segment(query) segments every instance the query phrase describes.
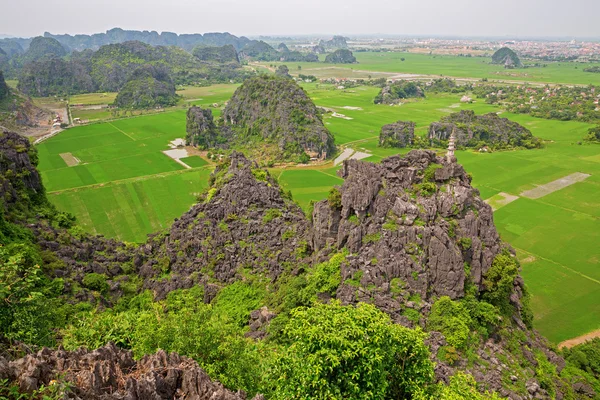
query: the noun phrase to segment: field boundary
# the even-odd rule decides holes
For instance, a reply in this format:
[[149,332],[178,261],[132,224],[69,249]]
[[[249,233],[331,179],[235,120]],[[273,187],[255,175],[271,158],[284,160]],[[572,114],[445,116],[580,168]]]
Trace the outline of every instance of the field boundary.
[[109,126],[110,125],[134,141],[136,141],[138,140],[128,134],[124,131],[116,126],[111,122],[108,122]]
[[172,171],[162,172],[155,174],[150,175],[146,175],[118,180],[114,180],[109,182],[98,183],[53,191],[46,192],[50,195],[56,195],[61,194],[67,192],[72,192],[77,191],[81,189],[88,189],[98,187],[103,187],[132,182],[148,180],[150,179],[192,172],[213,167],[213,165],[206,165],[201,167]]
[[521,248],[518,248],[513,246],[515,249],[527,254],[531,256],[533,256],[542,260],[550,262],[563,268],[580,276],[584,278],[600,285],[600,280],[595,279],[569,267],[566,266],[551,259],[549,259]]

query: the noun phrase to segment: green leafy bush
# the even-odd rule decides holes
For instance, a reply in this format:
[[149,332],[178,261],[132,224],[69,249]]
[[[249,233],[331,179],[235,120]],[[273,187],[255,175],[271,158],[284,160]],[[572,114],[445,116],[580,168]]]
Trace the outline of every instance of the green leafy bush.
[[510,295],[513,289],[514,281],[518,273],[518,265],[516,259],[510,255],[506,250],[504,253],[498,255],[494,260],[491,267],[484,276],[484,281],[485,291],[483,294],[483,299],[497,307],[505,315],[509,316],[513,314],[514,309],[510,302]]
[[338,188],[334,187],[330,189],[330,191],[327,198],[329,206],[334,209],[341,209],[342,207],[342,200],[341,193]]
[[282,352],[270,370],[266,380],[273,382],[271,397],[284,399],[363,399],[408,398],[419,393],[433,381],[433,365],[429,358],[429,352],[423,342],[424,334],[418,330],[412,330],[393,323],[388,316],[371,305],[341,306],[339,302],[335,301],[330,304],[317,304],[310,308],[299,308],[293,311],[284,332],[292,344]]
[[107,292],[109,289],[109,285],[107,282],[107,277],[103,274],[94,273],[90,273],[85,275],[82,282],[85,287],[91,290],[94,290],[103,293]]

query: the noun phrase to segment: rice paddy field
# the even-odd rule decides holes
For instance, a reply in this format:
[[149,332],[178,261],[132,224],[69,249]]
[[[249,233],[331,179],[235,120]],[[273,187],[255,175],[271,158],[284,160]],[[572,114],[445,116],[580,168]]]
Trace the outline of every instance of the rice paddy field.
[[[482,154],[468,151],[457,152],[458,159],[473,176],[473,184],[480,190],[482,199],[491,199],[495,205],[495,222],[503,238],[515,248],[522,265],[522,273],[531,292],[536,327],[553,342],[557,343],[600,328],[600,166],[600,145],[578,145],[590,125],[577,122],[550,121],[503,112],[502,116],[521,123],[546,142],[544,149],[500,152]],[[185,137],[185,109],[72,128],[39,145],[40,168],[51,201],[61,209],[75,214],[85,230],[128,241],[143,242],[148,233],[167,228],[173,220],[187,210],[206,186],[212,165],[195,155],[183,160],[192,169],[186,169],[162,153],[172,139]],[[477,113],[502,112],[498,107],[479,102],[469,104],[459,103],[460,95],[434,95],[399,106],[373,105],[372,100],[379,90],[370,86],[341,90],[322,84],[306,84],[305,88],[316,104],[336,112],[326,114],[324,122],[334,135],[338,145],[369,153],[367,160],[376,162],[399,151],[377,148],[379,130],[382,125],[399,120],[416,121],[418,134],[424,134],[429,124],[444,115],[464,109],[474,109]],[[326,197],[331,187],[342,183],[333,164],[315,167],[275,168],[270,171],[302,207]],[[210,105],[226,101],[235,89],[234,84],[216,87],[187,89],[188,104]],[[589,174],[586,179],[536,199],[524,197],[521,193],[575,173]],[[567,76],[574,80],[580,79],[556,67],[553,77]],[[67,166],[64,156],[68,153],[78,161],[77,165]],[[375,54],[357,53],[361,57],[371,57],[375,60]]]
[[[469,57],[401,52],[354,52],[358,64],[295,63],[291,62],[285,63],[289,67],[292,74],[302,73],[306,75],[314,75],[320,78],[336,77],[345,78],[391,77],[402,74],[423,75],[437,77],[443,76],[447,77],[498,80],[505,81],[574,84],[600,84],[600,74],[584,72],[583,69],[598,64],[590,63],[584,64],[572,62],[541,62],[542,66],[538,66],[521,69],[506,70],[502,65],[490,65],[491,57]],[[271,64],[278,65],[283,63],[261,63],[262,66]],[[301,70],[297,71],[297,65],[301,66]]]

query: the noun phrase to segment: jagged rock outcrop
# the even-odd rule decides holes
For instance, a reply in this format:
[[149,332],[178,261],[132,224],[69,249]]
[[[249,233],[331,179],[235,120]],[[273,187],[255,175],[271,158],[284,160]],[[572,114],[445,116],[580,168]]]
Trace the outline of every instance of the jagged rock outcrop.
[[[8,361],[0,356],[0,379],[7,379],[17,383],[21,391],[30,392],[39,389],[42,385],[48,387],[54,381],[59,379],[70,383],[68,398],[99,399],[105,400],[116,399],[142,400],[177,399],[212,400],[244,400],[248,397],[242,392],[233,393],[218,382],[212,381],[196,362],[186,357],[182,357],[174,353],[168,354],[161,350],[138,361],[134,360],[132,352],[120,349],[112,343],[92,351],[82,348],[76,351],[52,350],[45,348],[38,352],[13,361]],[[255,400],[263,399],[262,395],[256,395]]]
[[197,106],[193,106],[188,110],[186,120],[186,141],[187,145],[197,146],[202,149],[216,147],[219,145],[219,133],[214,121],[211,109],[203,109]]
[[0,126],[0,206],[6,211],[17,203],[26,203],[42,195],[44,191],[39,174],[36,167],[37,161],[37,155],[27,139]]
[[226,45],[221,47],[211,46],[199,46],[195,48],[192,53],[196,58],[202,61],[214,62],[223,63],[232,63],[239,64],[239,60],[237,52],[233,45]]
[[[413,151],[404,156],[392,156],[377,164],[351,160],[344,163],[339,175],[346,180],[331,200],[315,203],[312,226],[297,204],[291,201],[267,172],[235,151],[211,176],[211,188],[202,195],[194,207],[175,222],[169,232],[155,235],[140,247],[83,234],[75,235],[40,216],[37,221],[22,221],[22,227],[31,230],[36,244],[45,252],[43,268],[50,278],[64,278],[63,291],[75,301],[87,301],[101,308],[111,306],[128,284],[124,269],[144,282],[132,292],[151,288],[156,299],[163,299],[172,290],[204,285],[204,301],[209,303],[225,285],[255,274],[276,287],[280,278],[309,276],[317,264],[344,247],[348,250],[339,270],[341,281],[334,295],[344,303],[371,302],[403,325],[425,324],[433,302],[441,296],[463,299],[467,282],[479,295],[487,290],[483,279],[495,257],[506,249],[494,227],[491,208],[480,199],[463,168],[452,159],[437,157],[433,151]],[[72,352],[44,350],[12,361],[0,357],[0,380],[7,379],[27,392],[53,380],[71,382],[75,397],[98,399],[244,399],[244,393],[232,393],[209,379],[193,360],[159,351],[136,362],[128,352],[109,345],[93,351],[81,350]],[[519,315],[525,283],[517,274],[510,285],[509,301],[516,313],[503,315],[507,323],[472,342],[469,359],[458,354],[453,361],[441,356],[450,346],[443,334],[431,329],[427,342],[436,365],[436,380],[445,383],[460,369],[472,374],[482,388],[494,390],[511,399],[593,397],[595,393],[582,377],[569,378],[553,383],[538,376],[538,369],[553,368],[560,374],[566,362],[550,348],[547,342],[524,324]],[[0,138],[0,197],[10,209],[30,195],[44,192],[35,169],[36,155],[28,141],[4,130]],[[264,339],[275,313],[262,306],[249,314],[247,337]],[[106,279],[105,289],[86,288],[85,276],[94,273]],[[421,321],[407,319],[406,310],[413,310]],[[523,378],[524,388],[512,383]],[[32,176],[28,182],[17,175]]]
[[7,97],[9,93],[9,89],[5,81],[4,76],[2,71],[0,69],[0,102],[6,98]]
[[383,126],[380,131],[379,144],[380,147],[386,147],[403,148],[411,145],[414,140],[415,123],[411,121],[397,121],[397,122]]
[[340,249],[346,247],[351,254],[348,265],[342,268],[342,282],[359,278],[361,290],[347,284],[342,284],[336,296],[346,302],[368,301],[373,296],[375,304],[401,322],[401,311],[405,308],[410,294],[418,294],[425,301],[437,296],[448,296],[454,299],[464,296],[465,274],[465,262],[471,266],[471,281],[480,288],[483,276],[490,267],[495,256],[502,251],[503,245],[493,223],[492,210],[479,196],[479,192],[470,185],[470,179],[461,166],[436,156],[434,152],[413,150],[404,157],[395,156],[384,159],[379,165],[352,160],[345,162],[339,174],[345,181],[339,190],[341,195],[341,206],[337,208],[324,201],[315,204],[313,216],[314,226],[313,245],[316,251],[331,247]]
[[328,54],[325,59],[325,63],[342,64],[347,64],[356,63],[357,61],[353,54],[350,50],[346,49],[338,49],[332,53]]
[[421,83],[403,80],[399,80],[383,87],[375,98],[374,100],[374,104],[396,104],[401,103],[402,100],[412,98],[425,98],[425,91]]
[[342,36],[339,35],[335,36],[331,39],[326,41],[322,39],[320,40],[318,45],[327,49],[347,49],[348,47],[347,40],[349,40],[349,38]]
[[[218,147],[241,148],[255,158],[260,159],[268,158],[285,161],[308,161],[309,157],[324,158],[332,156],[335,151],[333,135],[325,128],[316,106],[301,87],[292,80],[284,77],[266,75],[246,80],[235,92],[222,113],[222,121],[219,127],[221,141]],[[195,138],[191,137],[188,142],[194,142]]]
[[176,93],[175,85],[171,79],[167,70],[164,68],[148,65],[137,68],[133,73],[125,85],[120,89],[114,102],[115,105],[121,108],[127,108],[142,109],[171,106],[175,105],[179,99]]
[[493,146],[502,148],[507,147],[523,147],[530,148],[541,147],[542,143],[540,139],[532,135],[531,131],[521,125],[506,118],[501,118],[495,113],[490,113],[482,115],[476,115],[474,111],[470,110],[463,110],[458,113],[454,113],[443,117],[440,122],[435,122],[430,125],[428,135],[429,139],[435,142],[444,141],[448,140],[454,129],[457,146],[474,147],[480,147],[484,145]]
[[507,47],[503,47],[496,51],[492,57],[492,64],[497,64],[504,65],[505,68],[519,68],[523,67],[523,65],[517,54],[511,49]]
[[[211,179],[214,185],[200,202],[175,222],[167,236],[159,235],[152,238],[141,249],[146,261],[140,268],[140,275],[146,279],[146,286],[154,289],[159,298],[172,290],[200,283],[206,285],[209,279],[223,283],[229,283],[237,279],[244,268],[275,278],[287,267],[291,267],[310,254],[310,225],[299,205],[284,197],[275,180],[253,163],[248,160],[240,153],[234,152],[228,160],[215,171]],[[171,273],[170,279],[162,281],[157,279],[165,270]]]

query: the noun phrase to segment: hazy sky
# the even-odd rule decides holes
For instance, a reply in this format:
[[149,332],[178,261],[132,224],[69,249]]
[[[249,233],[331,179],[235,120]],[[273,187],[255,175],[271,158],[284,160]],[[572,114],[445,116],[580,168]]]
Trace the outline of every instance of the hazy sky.
[[353,34],[393,34],[509,36],[548,36],[599,37],[600,0],[594,0],[333,0],[0,0],[2,4],[0,18],[0,33],[26,37],[40,35],[45,31],[53,33],[98,33],[114,27],[128,29],[166,31],[181,33],[230,32],[237,35],[334,33]]

